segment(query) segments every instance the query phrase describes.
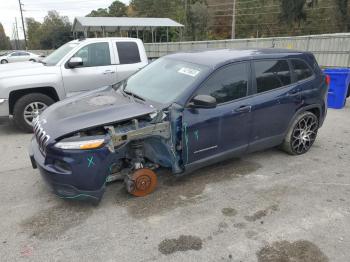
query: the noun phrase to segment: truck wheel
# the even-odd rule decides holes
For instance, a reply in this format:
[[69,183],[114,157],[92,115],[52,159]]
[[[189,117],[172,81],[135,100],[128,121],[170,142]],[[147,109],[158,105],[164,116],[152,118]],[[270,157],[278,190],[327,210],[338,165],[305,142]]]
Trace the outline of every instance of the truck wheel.
[[3,59],[2,61],[1,59],[1,64],[7,64],[9,62],[5,59]]
[[28,133],[33,132],[32,122],[34,118],[49,106],[55,102],[52,98],[46,95],[39,93],[28,94],[23,96],[17,100],[14,106],[13,115],[13,119],[16,126],[20,129]]
[[281,146],[282,150],[292,155],[300,155],[306,153],[310,149],[314,142],[316,138],[319,126],[319,121],[315,114],[308,112],[304,112],[299,115],[294,121],[289,130]]
[[151,169],[145,168],[141,168],[143,169],[138,169],[131,174],[126,177],[125,181],[126,187],[128,192],[133,195],[138,197],[142,197],[147,195],[151,193],[155,190],[157,183],[157,176]]

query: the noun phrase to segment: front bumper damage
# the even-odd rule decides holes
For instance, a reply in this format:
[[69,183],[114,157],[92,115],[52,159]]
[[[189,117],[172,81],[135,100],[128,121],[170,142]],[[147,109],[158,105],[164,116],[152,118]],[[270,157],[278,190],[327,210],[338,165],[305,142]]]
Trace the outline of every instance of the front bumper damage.
[[62,198],[69,199],[90,199],[99,201],[102,197],[106,187],[106,183],[118,179],[124,179],[129,174],[134,171],[142,168],[155,169],[161,166],[172,169],[174,173],[181,171],[179,160],[179,152],[177,152],[172,133],[172,127],[169,120],[160,120],[154,121],[155,117],[152,121],[145,121],[145,119],[133,119],[124,123],[104,126],[106,143],[101,148],[89,150],[67,150],[55,148],[54,144],[49,144],[44,153],[37,139],[33,138],[30,149],[30,157],[33,167],[38,169],[43,178],[50,186],[55,194]]

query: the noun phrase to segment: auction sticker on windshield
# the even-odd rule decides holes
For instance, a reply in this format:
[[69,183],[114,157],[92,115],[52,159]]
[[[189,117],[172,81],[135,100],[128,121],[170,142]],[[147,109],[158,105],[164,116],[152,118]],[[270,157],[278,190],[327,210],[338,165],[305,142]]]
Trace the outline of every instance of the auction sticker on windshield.
[[177,71],[180,73],[194,77],[195,77],[201,72],[198,70],[190,68],[183,67]]

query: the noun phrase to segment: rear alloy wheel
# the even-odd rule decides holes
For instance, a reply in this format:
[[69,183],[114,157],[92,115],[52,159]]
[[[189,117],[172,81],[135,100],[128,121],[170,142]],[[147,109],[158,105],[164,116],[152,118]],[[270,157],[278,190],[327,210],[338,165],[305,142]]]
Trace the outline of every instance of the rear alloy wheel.
[[23,96],[19,99],[17,101],[14,106],[13,113],[13,120],[17,127],[26,132],[33,132],[32,122],[36,116],[40,114],[49,106],[55,102],[52,98],[46,95],[39,93],[28,94]]
[[2,61],[1,59],[1,64],[7,64],[9,62],[5,59],[3,59]]
[[142,197],[147,195],[151,193],[155,190],[157,183],[157,175],[151,169],[145,168],[141,168],[143,169],[138,169],[131,174],[127,177],[125,182],[126,184],[127,191],[131,194],[138,197]]
[[296,119],[288,132],[286,137],[282,145],[282,149],[288,153],[294,155],[300,155],[306,153],[312,146],[316,139],[319,126],[318,118],[314,114],[310,112],[304,112],[296,118]]

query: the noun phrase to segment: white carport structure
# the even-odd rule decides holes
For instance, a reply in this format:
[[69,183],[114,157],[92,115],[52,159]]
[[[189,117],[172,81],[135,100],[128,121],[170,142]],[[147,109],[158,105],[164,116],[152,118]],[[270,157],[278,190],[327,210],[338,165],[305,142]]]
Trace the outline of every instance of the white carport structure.
[[174,28],[179,29],[178,33],[181,39],[183,25],[171,19],[167,18],[145,18],[123,17],[76,17],[73,24],[72,30],[76,39],[77,34],[80,32],[84,33],[84,36],[87,37],[89,32],[95,32],[95,36],[97,32],[102,33],[102,36],[108,36],[108,33],[119,33],[120,36],[122,36],[123,32],[127,32],[127,36],[129,36],[129,33],[135,32],[138,39],[141,31],[144,39],[144,31],[150,31],[152,35],[152,41],[153,43],[157,36],[157,29],[162,28],[166,28],[166,39],[169,43],[169,28]]

